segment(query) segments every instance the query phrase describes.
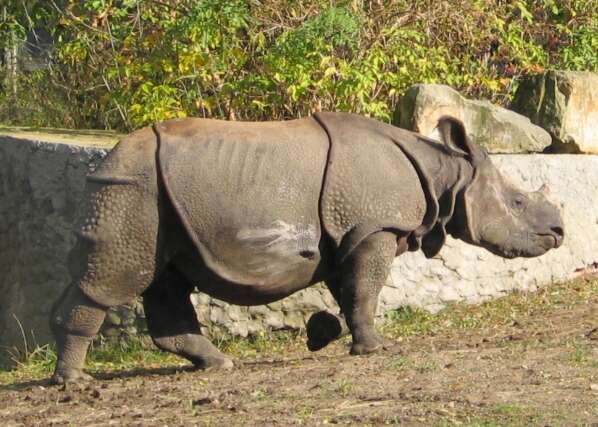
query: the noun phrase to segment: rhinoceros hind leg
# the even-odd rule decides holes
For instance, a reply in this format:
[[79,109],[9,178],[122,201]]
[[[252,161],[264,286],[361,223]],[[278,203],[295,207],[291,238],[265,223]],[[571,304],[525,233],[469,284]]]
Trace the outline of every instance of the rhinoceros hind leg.
[[224,355],[207,339],[201,335],[199,322],[197,321],[196,314],[190,299],[190,295],[193,287],[184,276],[172,268],[168,268],[158,279],[143,295],[144,309],[150,334],[156,346],[165,351],[171,352],[189,360],[199,369],[216,368],[230,369],[234,366],[232,360]]
[[62,297],[53,307],[50,324],[56,339],[58,358],[51,381],[58,384],[83,381],[93,379],[89,375],[83,372],[84,363],[87,350],[91,341],[100,329],[105,316],[105,308],[97,304],[90,299],[75,285],[71,285],[65,292]]

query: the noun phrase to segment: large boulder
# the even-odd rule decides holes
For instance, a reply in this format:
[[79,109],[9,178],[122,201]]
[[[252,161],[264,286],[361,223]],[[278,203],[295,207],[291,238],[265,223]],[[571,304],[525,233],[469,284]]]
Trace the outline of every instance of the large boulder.
[[514,112],[495,105],[487,101],[469,100],[465,98],[450,86],[435,84],[418,84],[410,87],[402,98],[399,108],[395,116],[394,124],[436,139],[439,137],[436,127],[439,118],[445,115],[449,115],[459,119],[464,123],[469,135],[474,142],[484,147],[491,153],[520,153],[541,152],[550,145],[551,141],[550,135],[541,128],[531,123],[529,119]]
[[589,72],[563,71],[549,71],[542,74],[524,77],[520,82],[512,103],[512,109],[530,118],[532,122],[546,129],[554,140],[549,152],[574,153],[591,153],[598,154],[598,74]]

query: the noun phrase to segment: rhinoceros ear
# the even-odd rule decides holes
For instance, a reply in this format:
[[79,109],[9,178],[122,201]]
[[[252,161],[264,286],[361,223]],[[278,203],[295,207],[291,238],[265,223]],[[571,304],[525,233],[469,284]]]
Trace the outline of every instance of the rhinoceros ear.
[[473,143],[467,135],[463,123],[459,120],[453,117],[448,116],[444,116],[439,119],[437,127],[441,137],[441,139],[448,151],[455,155],[468,158],[473,163],[485,157],[483,150]]

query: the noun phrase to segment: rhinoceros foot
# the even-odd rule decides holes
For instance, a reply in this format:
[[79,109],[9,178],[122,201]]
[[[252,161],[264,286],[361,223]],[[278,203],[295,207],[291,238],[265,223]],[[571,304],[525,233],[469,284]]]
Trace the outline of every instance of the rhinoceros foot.
[[381,351],[385,351],[389,352],[393,354],[399,354],[402,352],[399,344],[391,340],[385,339],[377,335],[361,340],[361,342],[353,342],[350,352],[351,355],[364,355],[373,353]]
[[59,385],[70,383],[79,383],[83,382],[92,381],[94,378],[90,375],[86,373],[79,369],[65,368],[56,370],[51,378],[51,383]]
[[333,341],[345,335],[349,332],[345,321],[343,317],[326,311],[322,311],[312,315],[308,321],[306,327],[307,336],[308,336],[307,346],[310,351],[317,351],[323,348]]
[[231,370],[234,366],[233,361],[229,358],[222,356],[223,357],[213,356],[205,356],[200,359],[192,359],[193,364],[197,369],[206,370],[218,369],[221,370]]

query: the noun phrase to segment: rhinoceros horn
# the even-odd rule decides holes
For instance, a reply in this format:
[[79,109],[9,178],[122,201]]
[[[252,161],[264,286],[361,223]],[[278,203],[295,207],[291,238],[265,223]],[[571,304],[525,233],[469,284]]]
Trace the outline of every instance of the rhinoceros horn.
[[550,194],[550,189],[548,185],[547,184],[543,184],[539,189],[538,191],[546,196]]

